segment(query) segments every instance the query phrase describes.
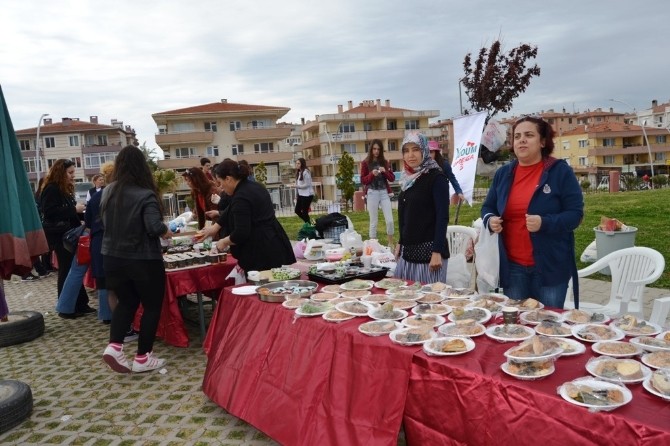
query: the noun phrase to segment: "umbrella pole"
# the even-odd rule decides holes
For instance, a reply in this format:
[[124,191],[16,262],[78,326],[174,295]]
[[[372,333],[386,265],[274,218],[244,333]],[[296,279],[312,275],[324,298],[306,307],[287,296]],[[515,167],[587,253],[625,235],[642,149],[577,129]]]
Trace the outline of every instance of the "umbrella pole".
[[462,203],[463,200],[459,198],[459,200],[457,206],[456,213],[454,221],[454,225],[458,225],[458,221],[460,210]]

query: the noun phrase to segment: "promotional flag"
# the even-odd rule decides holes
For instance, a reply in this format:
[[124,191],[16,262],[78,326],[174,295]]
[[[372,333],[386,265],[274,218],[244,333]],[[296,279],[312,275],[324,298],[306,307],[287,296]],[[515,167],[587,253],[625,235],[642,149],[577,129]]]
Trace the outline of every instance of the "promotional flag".
[[[475,175],[477,167],[477,162],[482,134],[487,114],[486,112],[480,112],[475,114],[465,115],[455,119],[453,127],[454,131],[454,152],[451,166],[454,174],[463,191],[466,200],[471,206],[473,198]],[[450,183],[450,197],[455,193],[453,186]]]

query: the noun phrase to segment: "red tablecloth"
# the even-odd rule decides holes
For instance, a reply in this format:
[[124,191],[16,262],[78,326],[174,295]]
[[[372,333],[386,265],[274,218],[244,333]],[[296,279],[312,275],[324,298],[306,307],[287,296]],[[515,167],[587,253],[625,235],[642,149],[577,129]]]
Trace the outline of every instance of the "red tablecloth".
[[[178,303],[177,297],[200,291],[216,290],[234,284],[234,281],[225,279],[237,264],[237,260],[228,254],[226,262],[202,267],[170,272],[166,272],[166,282],[165,297],[162,308],[161,315],[157,331],[157,336],[163,338],[167,344],[179,347],[188,347],[189,340],[187,332]],[[139,327],[139,319],[142,314],[138,311],[134,324]]]
[[365,321],[360,318],[338,324],[328,322],[319,317],[294,319],[294,312],[277,304],[261,302],[256,296],[237,296],[225,289],[216,308],[217,320],[210,325],[208,363],[202,388],[210,398],[230,413],[252,424],[280,443],[290,445],[395,445],[401,424],[413,354],[418,349],[398,346],[390,343],[388,337],[368,337],[358,332],[358,325]]

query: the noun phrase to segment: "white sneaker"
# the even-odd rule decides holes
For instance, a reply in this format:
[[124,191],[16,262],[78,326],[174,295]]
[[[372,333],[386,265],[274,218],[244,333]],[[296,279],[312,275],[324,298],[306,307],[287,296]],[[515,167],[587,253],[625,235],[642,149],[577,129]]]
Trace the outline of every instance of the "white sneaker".
[[136,355],[132,365],[132,371],[138,373],[154,370],[158,369],[164,366],[165,360],[153,356],[153,352],[148,352],[146,355],[146,360],[143,362],[138,362]]
[[130,373],[131,369],[126,357],[123,351],[123,345],[119,351],[114,346],[108,345],[104,351],[103,355],[103,359],[109,366],[113,370],[119,373]]

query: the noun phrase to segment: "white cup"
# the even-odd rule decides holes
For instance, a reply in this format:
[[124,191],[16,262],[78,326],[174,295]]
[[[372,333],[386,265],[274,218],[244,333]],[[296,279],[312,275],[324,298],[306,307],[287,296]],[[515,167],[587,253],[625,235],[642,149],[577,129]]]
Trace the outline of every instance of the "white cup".
[[261,277],[260,276],[260,272],[258,271],[248,271],[247,274],[248,280],[253,281],[259,281]]
[[371,268],[371,266],[372,256],[368,255],[364,255],[360,257],[362,263],[365,268]]

